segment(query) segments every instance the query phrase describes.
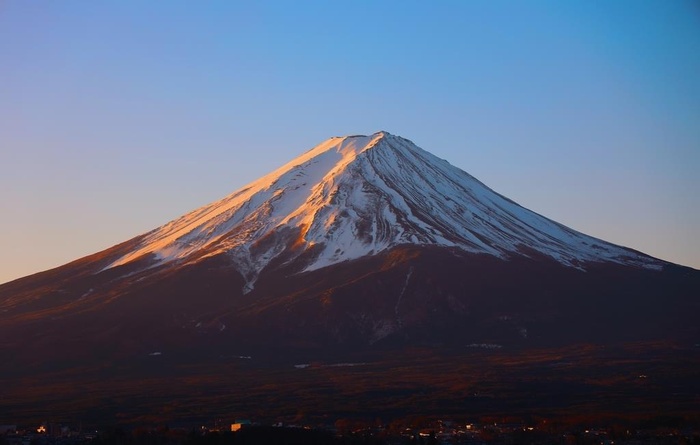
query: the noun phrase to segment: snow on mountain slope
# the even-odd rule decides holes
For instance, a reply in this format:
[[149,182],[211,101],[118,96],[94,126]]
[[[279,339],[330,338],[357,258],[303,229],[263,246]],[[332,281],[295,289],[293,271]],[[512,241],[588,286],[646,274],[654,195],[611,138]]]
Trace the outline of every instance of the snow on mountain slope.
[[[661,262],[632,250],[620,247],[577,232],[522,207],[493,191],[468,174],[416,146],[408,140],[382,132],[367,136],[334,137],[320,144],[282,167],[220,200],[189,213],[147,234],[136,249],[112,263],[109,267],[123,265],[151,253],[159,264],[176,261],[194,261],[211,255],[228,254],[248,282],[246,290],[250,290],[262,269],[273,259],[290,250],[291,245],[301,243],[302,251],[314,247],[314,257],[305,270],[313,270],[343,261],[374,254],[401,244],[439,245],[505,258],[538,252],[569,266],[585,269],[585,263],[606,261],[658,269]],[[264,243],[260,242],[276,234],[278,242]]]

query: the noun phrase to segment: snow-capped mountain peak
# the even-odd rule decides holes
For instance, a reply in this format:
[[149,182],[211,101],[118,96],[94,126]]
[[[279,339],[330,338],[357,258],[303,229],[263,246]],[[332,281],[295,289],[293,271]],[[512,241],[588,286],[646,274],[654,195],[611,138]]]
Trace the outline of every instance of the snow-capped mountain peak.
[[586,262],[608,261],[632,265],[657,268],[661,263],[644,255],[579,233],[524,208],[496,193],[465,172],[421,149],[408,140],[383,131],[367,136],[332,137],[274,171],[220,200],[193,211],[145,235],[136,248],[113,263],[109,267],[123,265],[150,254],[157,265],[177,261],[191,262],[215,255],[228,255],[247,281],[246,290],[250,290],[261,271],[274,259],[284,254],[293,258],[307,252],[310,258],[304,270],[311,270],[377,253],[402,244],[436,245],[505,258],[537,252],[570,266],[584,268]]

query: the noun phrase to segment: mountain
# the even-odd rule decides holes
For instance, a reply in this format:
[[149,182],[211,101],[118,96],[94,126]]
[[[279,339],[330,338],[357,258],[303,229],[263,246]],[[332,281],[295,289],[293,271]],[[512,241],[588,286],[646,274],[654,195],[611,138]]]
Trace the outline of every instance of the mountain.
[[153,264],[186,263],[226,253],[246,280],[245,290],[250,291],[261,271],[272,261],[282,255],[289,262],[305,255],[303,271],[311,271],[341,262],[377,254],[400,245],[438,246],[458,249],[468,253],[485,253],[502,259],[535,251],[571,267],[585,268],[585,262],[608,262],[659,269],[663,263],[642,254],[586,236],[536,214],[499,195],[463,171],[421,149],[408,140],[382,132],[367,136],[355,136],[329,139],[270,174],[219,201],[196,210],[151,232],[138,242],[137,247],[108,266],[115,267],[149,256]]
[[[335,373],[349,363],[370,366],[377,395],[361,391],[348,398],[378,407],[387,401],[385,391],[398,369],[419,369],[398,395],[446,379],[455,382],[446,393],[435,392],[431,414],[442,414],[463,403],[476,383],[466,385],[463,372],[477,359],[482,367],[469,368],[469,381],[499,375],[490,385],[503,391],[489,404],[477,406],[493,412],[517,409],[502,401],[506,394],[515,400],[504,365],[514,359],[535,382],[552,381],[553,368],[599,375],[601,364],[620,360],[627,374],[629,363],[651,363],[660,376],[675,372],[677,382],[698,381],[700,271],[672,264],[580,233],[515,204],[468,174],[400,137],[381,131],[370,136],[333,137],[267,175],[220,200],[200,208],[143,235],[77,261],[0,286],[0,354],[8,359],[0,367],[0,407],[30,416],[53,393],[51,409],[63,412],[94,411],[98,404],[108,416],[121,409],[150,409],[137,395],[149,390],[156,400],[172,400],[174,392],[192,404],[250,412],[270,409],[269,382],[290,401],[292,393],[307,393],[314,384],[299,374],[301,368],[335,378],[324,394],[309,393],[307,411],[354,412],[328,401],[342,389],[367,387],[367,374],[345,382]],[[663,404],[658,385],[652,389],[633,386],[615,393],[620,400],[639,400],[636,409]],[[683,398],[667,402],[680,413],[697,392],[697,383]],[[411,409],[398,401],[383,408],[383,415],[404,415]],[[20,380],[36,388],[29,399],[12,390]],[[441,371],[436,377],[413,365],[417,360]],[[226,376],[249,382],[245,389],[233,389]],[[230,399],[213,396],[224,389],[240,402],[232,409]],[[101,402],[75,391],[80,386],[102,396]],[[573,388],[578,380],[570,376],[556,388]],[[597,389],[608,402],[606,384]],[[269,377],[251,383],[251,374]],[[572,403],[559,391],[562,406]]]

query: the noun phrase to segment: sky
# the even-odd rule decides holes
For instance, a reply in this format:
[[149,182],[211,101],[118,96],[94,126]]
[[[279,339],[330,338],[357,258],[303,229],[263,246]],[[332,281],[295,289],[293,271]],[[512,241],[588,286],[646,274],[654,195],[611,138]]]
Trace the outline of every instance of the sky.
[[670,261],[700,269],[700,3],[691,0],[541,1],[272,1],[145,2],[128,0],[51,2],[0,0],[0,283],[57,266],[134,237],[198,207],[221,198],[278,167],[331,136],[373,133],[382,129],[404,137],[467,172],[517,203],[577,230]]

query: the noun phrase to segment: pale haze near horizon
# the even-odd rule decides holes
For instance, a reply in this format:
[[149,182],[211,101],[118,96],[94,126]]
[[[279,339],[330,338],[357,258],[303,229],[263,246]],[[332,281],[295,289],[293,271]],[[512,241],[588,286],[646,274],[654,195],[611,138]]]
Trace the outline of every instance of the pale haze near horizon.
[[676,263],[700,269],[700,6],[692,1],[541,2],[355,2],[343,5],[320,2],[272,2],[254,5],[235,2],[98,2],[27,2],[11,0],[0,4],[0,283],[45,270],[117,244],[228,194],[271,171],[331,136],[386,131],[408,138],[525,207],[582,232]]

